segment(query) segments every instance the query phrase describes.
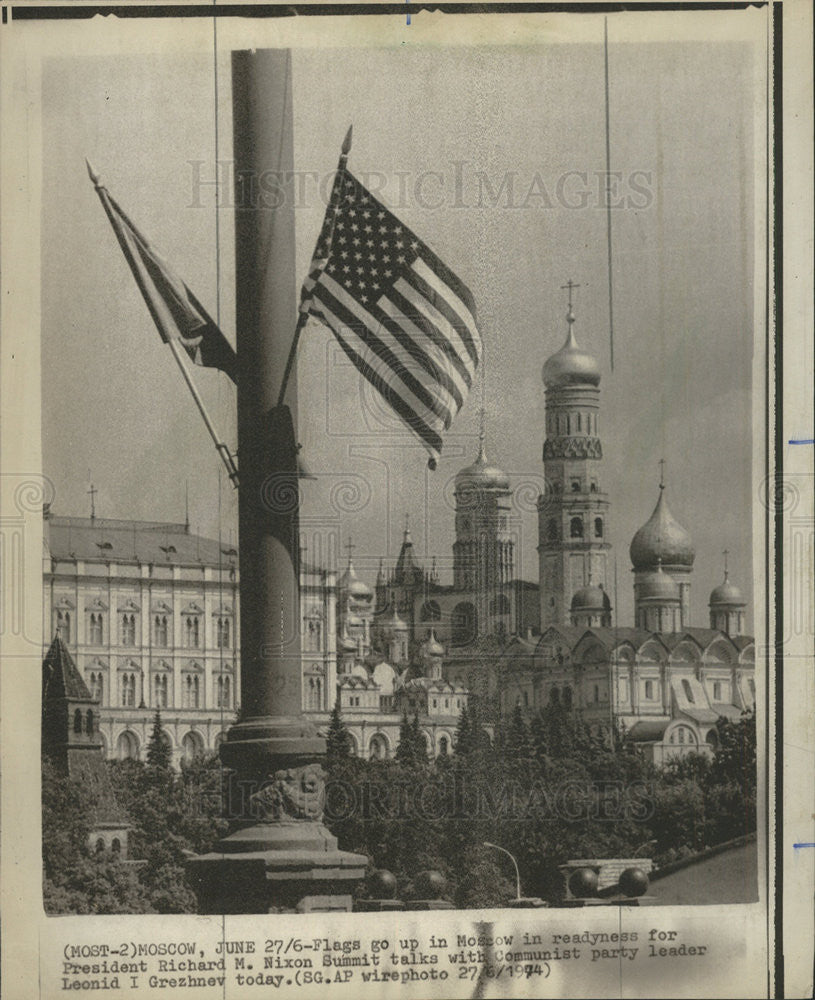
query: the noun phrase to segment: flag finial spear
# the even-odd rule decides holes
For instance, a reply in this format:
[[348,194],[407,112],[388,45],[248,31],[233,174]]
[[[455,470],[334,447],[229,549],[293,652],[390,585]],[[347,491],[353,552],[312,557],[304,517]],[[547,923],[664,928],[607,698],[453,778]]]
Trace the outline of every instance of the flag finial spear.
[[98,188],[102,186],[100,182],[100,177],[93,167],[89,160],[85,157],[85,161],[89,176],[94,185]]
[[344,157],[347,157],[350,152],[352,140],[353,125],[350,125],[342,144],[341,152]]

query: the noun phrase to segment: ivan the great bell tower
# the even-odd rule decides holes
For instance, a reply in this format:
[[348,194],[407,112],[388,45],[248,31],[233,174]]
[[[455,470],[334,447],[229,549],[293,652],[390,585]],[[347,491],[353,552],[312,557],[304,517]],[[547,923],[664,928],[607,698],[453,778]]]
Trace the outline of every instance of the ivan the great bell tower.
[[568,336],[562,348],[545,362],[542,374],[546,392],[543,458],[546,482],[545,493],[538,499],[539,571],[542,631],[548,625],[571,625],[572,599],[580,590],[589,587],[601,589],[605,624],[610,624],[611,607],[608,594],[609,552],[607,521],[609,502],[602,483],[602,447],[598,430],[600,373],[596,359],[578,346],[573,331],[575,320],[571,299],[574,286],[569,280]]

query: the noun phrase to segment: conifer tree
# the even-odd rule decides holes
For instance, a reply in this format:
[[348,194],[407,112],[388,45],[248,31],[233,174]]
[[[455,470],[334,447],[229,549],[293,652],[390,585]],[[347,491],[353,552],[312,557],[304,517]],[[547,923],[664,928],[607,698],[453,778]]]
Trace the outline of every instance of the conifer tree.
[[164,739],[160,713],[157,708],[154,717],[153,726],[147,747],[147,765],[169,772],[171,765],[171,748]]
[[352,756],[351,749],[351,737],[341,715],[339,693],[331,713],[326,742],[326,752],[327,762],[329,767],[348,760]]
[[454,750],[455,754],[459,756],[466,756],[473,750],[473,743],[471,723],[469,710],[466,702],[460,714],[457,726]]

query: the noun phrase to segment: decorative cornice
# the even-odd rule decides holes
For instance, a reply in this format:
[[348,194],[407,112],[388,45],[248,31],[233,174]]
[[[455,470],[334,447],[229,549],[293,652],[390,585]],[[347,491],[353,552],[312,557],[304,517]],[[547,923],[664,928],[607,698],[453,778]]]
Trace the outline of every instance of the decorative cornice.
[[580,437],[564,436],[566,437],[547,438],[544,444],[543,453],[543,459],[574,458],[581,458],[602,459],[602,445],[600,439],[596,437]]

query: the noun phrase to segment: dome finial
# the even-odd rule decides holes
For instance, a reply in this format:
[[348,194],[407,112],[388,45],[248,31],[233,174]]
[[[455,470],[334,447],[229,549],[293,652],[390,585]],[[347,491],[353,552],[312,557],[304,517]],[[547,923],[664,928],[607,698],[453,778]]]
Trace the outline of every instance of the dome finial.
[[665,490],[664,472],[666,463],[663,457],[658,462],[660,469],[660,473],[659,490]]
[[724,558],[724,581],[727,582],[729,578],[728,561],[729,549],[725,548],[722,553]]
[[486,409],[483,407],[478,410],[479,416],[479,451],[477,461],[482,464],[486,463],[485,443],[486,431]]
[[356,546],[352,543],[352,538],[349,534],[348,540],[344,547],[348,552],[348,568],[350,569],[352,566],[352,553]]
[[568,309],[566,318],[570,329],[575,320],[573,309],[572,295],[573,289],[581,287],[580,285],[573,282],[570,278],[565,285],[560,287],[563,290],[568,290]]

